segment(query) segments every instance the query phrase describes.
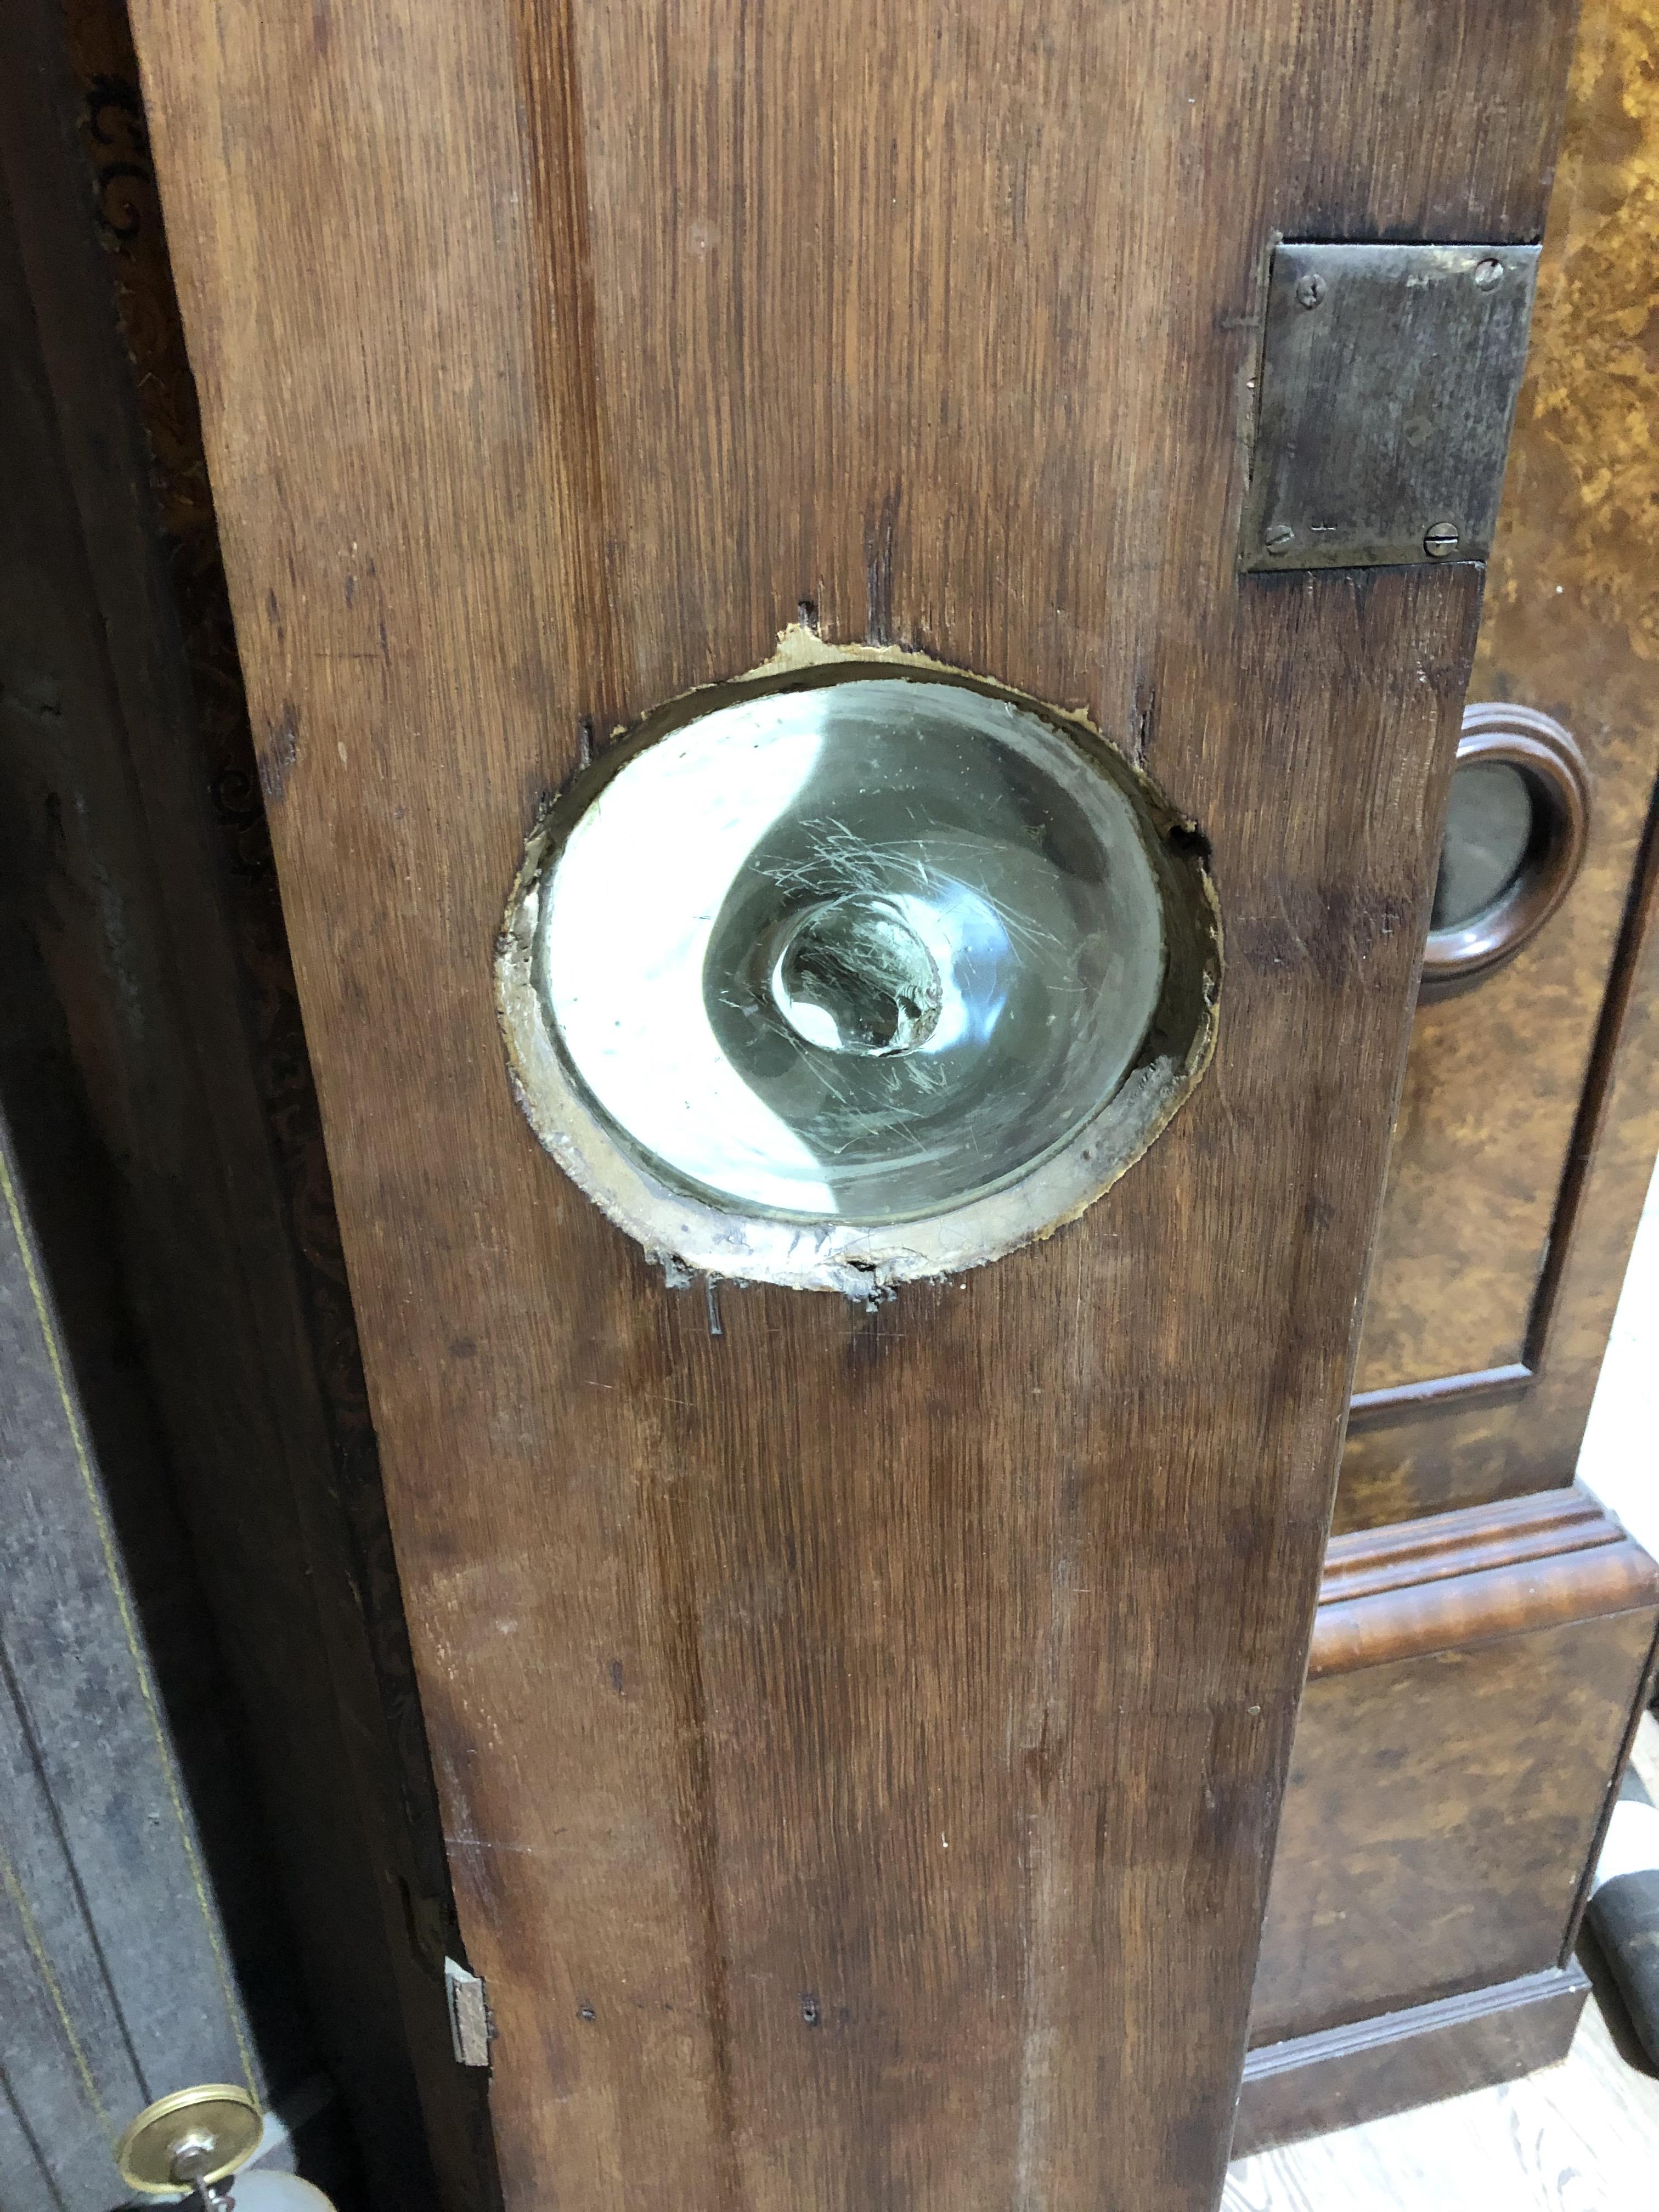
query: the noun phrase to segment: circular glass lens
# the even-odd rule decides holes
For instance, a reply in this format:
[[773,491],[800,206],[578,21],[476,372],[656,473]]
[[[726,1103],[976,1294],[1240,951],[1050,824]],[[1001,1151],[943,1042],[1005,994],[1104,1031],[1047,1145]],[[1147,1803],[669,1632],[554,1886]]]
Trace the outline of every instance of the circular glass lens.
[[1455,769],[1449,793],[1447,824],[1431,910],[1431,930],[1442,933],[1462,928],[1492,907],[1516,883],[1534,835],[1534,811],[1530,783],[1522,771],[1504,762],[1477,761]]
[[1123,783],[1038,713],[963,684],[881,673],[748,696],[684,723],[626,758],[550,853],[537,926],[534,986],[565,1064],[623,1144],[655,1172],[729,1206],[795,1218],[876,1224],[913,1218],[997,1188],[1061,1148],[1110,1098],[1139,1054],[1158,1004],[1167,961],[1162,894],[1148,846],[1154,833]]

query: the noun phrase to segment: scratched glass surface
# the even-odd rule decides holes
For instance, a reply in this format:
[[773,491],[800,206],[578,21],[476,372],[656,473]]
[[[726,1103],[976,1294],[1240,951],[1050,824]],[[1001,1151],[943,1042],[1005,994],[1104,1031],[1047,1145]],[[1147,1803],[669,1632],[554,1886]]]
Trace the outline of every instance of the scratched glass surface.
[[1531,785],[1523,772],[1505,763],[1476,761],[1455,770],[1449,792],[1447,825],[1431,910],[1431,927],[1435,933],[1462,928],[1492,906],[1515,882],[1526,859],[1535,826]]
[[1006,1184],[1061,1148],[1113,1094],[1137,1056],[1157,1005],[1166,958],[1159,893],[1134,804],[1070,738],[1033,712],[945,682],[875,677],[773,694],[717,708],[633,757],[579,818],[557,856],[540,910],[537,985],[567,1064],[623,1142],[654,1172],[746,1212],[870,1224],[914,1218]]

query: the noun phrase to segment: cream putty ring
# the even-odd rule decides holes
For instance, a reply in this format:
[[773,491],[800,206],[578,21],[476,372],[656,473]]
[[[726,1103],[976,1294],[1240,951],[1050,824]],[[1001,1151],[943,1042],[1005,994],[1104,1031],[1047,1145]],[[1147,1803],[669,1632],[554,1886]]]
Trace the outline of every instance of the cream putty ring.
[[538,1139],[568,1176],[654,1258],[716,1275],[854,1294],[983,1264],[1076,1217],[1148,1147],[1201,1076],[1213,1047],[1221,973],[1220,921],[1203,840],[1143,774],[1079,719],[979,678],[890,648],[833,648],[799,629],[750,676],[675,699],[611,744],[545,812],[529,841],[497,947],[497,1001],[515,1093]]

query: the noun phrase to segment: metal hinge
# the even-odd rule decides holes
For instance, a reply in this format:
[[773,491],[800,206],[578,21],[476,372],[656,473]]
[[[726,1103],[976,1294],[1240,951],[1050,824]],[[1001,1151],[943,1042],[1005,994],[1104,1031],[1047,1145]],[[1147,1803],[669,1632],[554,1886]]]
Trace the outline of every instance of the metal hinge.
[[1257,400],[1256,428],[1242,533],[1241,566],[1253,571],[1484,559],[1491,547],[1515,404],[1524,362],[1540,249],[1514,245],[1338,245],[1281,242],[1273,254]]
[[486,2068],[489,2063],[489,2045],[495,2033],[483,1978],[467,1971],[452,1958],[444,1958],[444,1978],[454,2057],[459,2064]]

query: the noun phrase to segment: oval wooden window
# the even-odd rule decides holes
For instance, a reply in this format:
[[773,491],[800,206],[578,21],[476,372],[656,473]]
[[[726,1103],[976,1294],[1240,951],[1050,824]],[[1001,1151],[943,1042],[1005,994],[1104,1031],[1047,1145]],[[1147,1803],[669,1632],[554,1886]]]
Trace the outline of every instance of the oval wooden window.
[[1480,703],[1466,708],[1449,802],[1447,826],[1431,911],[1423,972],[1423,994],[1431,997],[1482,977],[1509,960],[1535,935],[1565,896],[1583,859],[1589,823],[1589,789],[1584,762],[1571,733],[1553,718],[1535,709],[1506,703]]

